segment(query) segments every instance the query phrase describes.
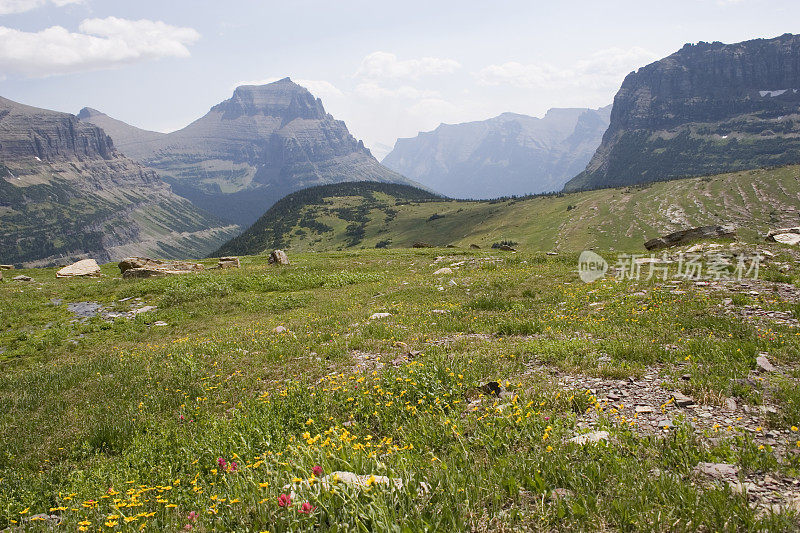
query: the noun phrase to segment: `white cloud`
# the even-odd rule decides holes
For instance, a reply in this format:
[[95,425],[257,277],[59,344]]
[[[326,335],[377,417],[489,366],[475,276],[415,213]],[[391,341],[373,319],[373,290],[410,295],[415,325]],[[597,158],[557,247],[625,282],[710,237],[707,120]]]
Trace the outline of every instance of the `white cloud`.
[[[344,96],[343,92],[331,83],[325,80],[292,79],[292,81],[306,88],[316,97],[323,99],[332,98],[336,98]],[[247,81],[242,81],[235,84],[233,88],[244,85],[263,85],[275,82],[283,78],[275,77],[266,78],[266,79]]]
[[462,67],[456,60],[446,58],[426,57],[415,59],[399,60],[395,54],[381,51],[377,51],[370,54],[363,59],[355,76],[370,79],[410,79],[415,80],[424,75],[450,74]]
[[477,76],[480,83],[484,85],[500,85],[505,84],[525,88],[548,88],[569,87],[612,88],[618,86],[626,74],[658,58],[653,52],[637,47],[628,49],[612,48],[597,51],[587,58],[579,61],[569,68],[558,68],[548,63],[526,64],[510,62],[488,66],[478,72]]
[[417,99],[439,97],[438,91],[416,89],[418,88],[405,85],[392,89],[384,87],[374,82],[366,82],[357,85],[356,90],[356,94],[363,97],[371,99],[379,99],[390,98],[412,100]]
[[0,26],[0,70],[36,77],[109,68],[140,61],[168,57],[184,58],[191,56],[187,47],[200,39],[200,34],[192,28],[173,26],[160,21],[124,19],[113,17],[102,19],[86,19],[80,24],[78,32],[71,32],[60,26],[53,26],[38,32],[27,32]]
[[24,12],[32,10],[51,3],[58,7],[62,7],[66,5],[83,3],[84,0],[48,0],[22,0],[0,0],[0,15],[4,15]]

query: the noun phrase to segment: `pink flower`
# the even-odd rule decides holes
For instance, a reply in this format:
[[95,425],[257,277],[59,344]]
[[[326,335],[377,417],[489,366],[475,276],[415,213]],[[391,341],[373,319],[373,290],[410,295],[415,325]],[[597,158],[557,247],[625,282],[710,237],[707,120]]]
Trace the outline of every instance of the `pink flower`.
[[289,495],[285,494],[281,494],[278,499],[278,505],[281,507],[287,507],[287,506],[291,505],[291,498]]
[[193,526],[191,524],[187,524],[184,526],[184,530],[188,531],[193,529]]
[[219,467],[224,468],[226,467],[227,463],[227,462],[224,458],[220,457],[217,460]]
[[179,419],[181,422],[184,421],[185,418],[183,414],[181,414],[180,416],[179,414]]
[[312,467],[312,472],[316,477],[320,477],[322,475],[324,471],[322,467],[318,465],[314,465],[316,466]]
[[187,518],[191,521],[195,521],[196,520],[198,515],[197,512],[193,511],[189,512],[189,513]]
[[229,473],[237,472],[236,471],[239,465],[234,461],[233,461],[226,466],[225,465],[225,470]]
[[301,507],[302,508],[298,509],[298,513],[305,514],[310,514],[317,508],[308,502],[304,502]]

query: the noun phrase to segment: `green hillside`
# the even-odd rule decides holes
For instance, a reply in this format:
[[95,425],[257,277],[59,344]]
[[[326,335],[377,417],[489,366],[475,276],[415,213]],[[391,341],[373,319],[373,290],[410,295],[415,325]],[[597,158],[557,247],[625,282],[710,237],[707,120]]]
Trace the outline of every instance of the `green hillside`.
[[742,239],[753,241],[772,227],[797,224],[800,204],[800,165],[773,169],[756,170],[631,187],[499,201],[465,201],[443,200],[409,187],[375,184],[343,184],[310,189],[291,195],[268,211],[254,226],[219,250],[216,255],[260,253],[271,248],[285,248],[295,251],[319,251],[382,247],[410,247],[416,242],[464,247],[474,244],[484,247],[503,240],[514,241],[526,249],[576,251],[592,247],[614,250],[643,250],[644,240],[687,227],[721,223],[734,223]]

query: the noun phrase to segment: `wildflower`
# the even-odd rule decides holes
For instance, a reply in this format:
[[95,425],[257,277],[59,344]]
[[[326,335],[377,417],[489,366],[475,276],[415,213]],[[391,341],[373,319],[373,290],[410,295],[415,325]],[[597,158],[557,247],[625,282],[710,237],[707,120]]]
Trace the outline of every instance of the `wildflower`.
[[231,461],[226,467],[225,470],[229,473],[233,473],[237,471],[238,465],[235,461]]
[[278,505],[281,507],[287,507],[287,506],[291,505],[291,498],[289,495],[285,494],[281,494],[278,499]]
[[302,508],[298,509],[298,513],[305,514],[310,514],[317,508],[308,502],[304,502],[301,507]]
[[225,468],[227,464],[227,462],[224,458],[220,457],[217,460],[218,467]]
[[796,426],[792,426],[791,429],[791,431],[796,432],[798,431],[798,427]]
[[319,477],[322,475],[324,471],[322,467],[318,465],[314,465],[316,466],[312,467],[312,472],[315,476]]

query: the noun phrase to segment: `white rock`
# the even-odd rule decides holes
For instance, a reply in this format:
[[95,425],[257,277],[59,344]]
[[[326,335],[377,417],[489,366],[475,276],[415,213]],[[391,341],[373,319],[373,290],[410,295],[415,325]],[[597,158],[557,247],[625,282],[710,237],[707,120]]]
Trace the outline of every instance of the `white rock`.
[[281,325],[279,325],[273,329],[273,333],[280,334],[280,333],[284,333],[288,331],[287,328]]
[[789,245],[795,245],[800,244],[800,234],[792,233],[787,233],[783,234],[778,234],[773,236],[773,238],[776,242]]
[[757,357],[756,362],[757,366],[760,371],[769,372],[774,372],[775,368],[765,355],[767,354],[762,353]]
[[100,276],[101,274],[100,269],[97,263],[94,259],[85,259],[60,269],[56,274],[57,278],[79,277],[90,276]]
[[373,320],[386,318],[391,317],[391,313],[383,312],[376,312],[378,313],[374,313],[370,316],[370,320]]
[[435,275],[445,275],[452,274],[453,270],[449,267],[445,267],[438,270],[433,273]]
[[577,444],[582,445],[590,443],[598,443],[602,441],[608,441],[609,437],[609,433],[606,431],[598,431],[590,433],[576,436],[568,440]]

